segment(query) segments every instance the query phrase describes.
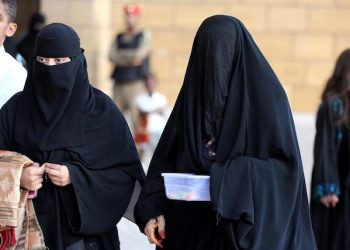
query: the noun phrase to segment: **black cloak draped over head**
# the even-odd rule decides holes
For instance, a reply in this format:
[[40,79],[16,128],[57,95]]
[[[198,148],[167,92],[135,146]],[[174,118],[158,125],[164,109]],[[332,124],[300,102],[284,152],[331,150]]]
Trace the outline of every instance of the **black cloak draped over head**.
[[[208,18],[201,25],[195,37],[184,81],[175,105],[152,160],[135,212],[135,216],[142,232],[145,224],[150,218],[162,214],[174,216],[177,212],[174,208],[175,202],[167,199],[164,193],[164,186],[161,173],[168,172],[204,174],[211,176],[211,194],[213,213],[217,213],[218,218],[222,218],[218,225],[225,223],[221,230],[227,241],[235,242],[231,249],[316,249],[311,227],[302,165],[292,116],[286,95],[278,79],[243,24],[237,18],[219,15]],[[216,137],[216,159],[211,163],[206,162],[202,156],[203,139],[207,135]],[[184,234],[177,241],[192,241]],[[179,213],[178,218],[184,216]]]
[[38,56],[50,58],[56,58],[71,57],[71,62],[53,66],[49,66],[39,62],[34,57],[28,74],[28,78],[23,93],[24,99],[21,105],[25,106],[25,110],[17,114],[17,119],[30,127],[21,126],[15,134],[17,139],[28,146],[37,148],[39,150],[50,150],[65,147],[84,145],[84,115],[93,109],[95,105],[95,100],[93,94],[93,90],[89,83],[88,78],[85,59],[80,48],[80,41],[78,36],[73,29],[65,25],[52,24],[47,26],[38,34],[34,51],[34,56]]
[[[55,23],[44,27],[38,35],[34,55],[43,57],[54,58],[71,57],[71,62],[50,66],[40,63],[34,57],[29,68],[28,77],[23,92],[16,95],[3,107],[0,113],[0,149],[7,149],[19,152],[42,164],[46,162],[64,165],[68,167],[72,184],[61,188],[45,182],[43,188],[39,190],[35,203],[39,221],[44,230],[46,244],[54,249],[61,249],[61,244],[65,247],[76,240],[79,235],[114,235],[107,242],[117,241],[116,230],[116,224],[124,213],[130,201],[136,179],[142,182],[144,175],[133,140],[126,122],[119,110],[110,98],[90,85],[88,78],[86,61],[81,48],[79,37],[73,29],[63,24]],[[67,217],[70,230],[68,231],[58,223],[50,223],[51,219],[41,219],[50,214],[56,214],[56,219],[62,216]],[[50,239],[49,235],[54,235],[53,243],[47,243]],[[45,227],[57,229],[50,229],[51,233],[46,232]],[[102,249],[118,249],[109,246]]]

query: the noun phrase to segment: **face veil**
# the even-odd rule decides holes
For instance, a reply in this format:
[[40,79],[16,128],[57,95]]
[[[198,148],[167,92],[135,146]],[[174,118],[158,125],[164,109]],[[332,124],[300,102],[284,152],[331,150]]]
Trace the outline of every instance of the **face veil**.
[[[24,96],[23,101],[29,104],[27,113],[16,116],[20,120],[24,119],[30,128],[30,134],[27,128],[17,133],[21,142],[42,150],[50,150],[62,147],[83,145],[84,113],[86,113],[88,107],[92,107],[94,100],[92,97],[92,89],[89,83],[85,58],[80,47],[80,41],[78,36],[72,28],[62,24],[50,24],[43,29],[38,35],[34,52],[35,57],[31,62],[28,76],[23,93]],[[41,63],[36,60],[36,56],[53,58],[70,57],[71,61],[66,63],[50,66]]]
[[[277,148],[288,156],[292,150],[296,158],[299,158],[299,152],[294,132],[290,109],[286,95],[277,77],[245,27],[237,18],[225,16],[214,16],[205,20],[199,28],[195,37],[183,84],[176,102],[175,106],[164,133],[164,145],[158,147],[159,152],[169,148],[173,139],[175,144],[179,143],[183,148],[182,153],[178,160],[184,161],[181,165],[185,166],[184,173],[190,170],[196,173],[201,173],[205,170],[201,154],[202,138],[206,135],[215,136],[217,140],[217,152],[216,161],[223,161],[229,157],[235,157],[239,155],[253,155],[266,158]],[[286,145],[285,141],[293,141],[293,149]]]

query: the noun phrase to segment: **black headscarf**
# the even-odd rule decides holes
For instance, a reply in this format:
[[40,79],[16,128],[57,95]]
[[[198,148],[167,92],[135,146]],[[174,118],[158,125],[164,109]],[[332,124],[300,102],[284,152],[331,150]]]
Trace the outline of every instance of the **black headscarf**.
[[95,104],[92,88],[89,83],[88,78],[85,59],[80,48],[80,41],[78,36],[73,29],[65,25],[53,24],[47,26],[39,34],[37,38],[34,56],[49,57],[54,58],[67,57],[71,57],[71,62],[53,66],[49,66],[39,62],[34,58],[28,72],[28,76],[23,93],[23,105],[26,109],[17,114],[17,119],[29,127],[19,127],[15,134],[17,139],[28,146],[36,148],[39,150],[50,150],[65,147],[79,146],[84,144],[84,136],[83,131],[84,127],[84,115],[93,109]]
[[[137,205],[143,208],[143,213],[136,212],[140,228],[152,217],[165,213],[171,206],[171,202],[165,198],[163,181],[160,174],[166,172],[209,174],[211,178],[211,194],[213,209],[222,218],[232,222],[232,226],[226,227],[226,235],[232,235],[241,249],[315,249],[309,215],[302,165],[292,116],[286,95],[278,79],[243,24],[234,17],[224,16],[214,16],[205,20],[201,25],[195,37],[183,85],[170,118],[164,131],[150,165],[145,184]],[[209,166],[202,156],[203,137],[208,135],[216,137],[216,160]]]

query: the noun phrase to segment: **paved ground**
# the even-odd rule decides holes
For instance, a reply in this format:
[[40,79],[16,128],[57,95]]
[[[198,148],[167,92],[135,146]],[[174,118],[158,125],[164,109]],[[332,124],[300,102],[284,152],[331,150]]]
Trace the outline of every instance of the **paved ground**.
[[[315,117],[310,114],[295,114],[294,119],[296,126],[297,134],[302,158],[304,167],[305,178],[307,185],[308,193],[309,190],[313,158],[313,144],[315,132]],[[119,235],[121,243],[121,250],[154,250],[154,246],[150,245],[144,235],[140,233],[137,227],[126,219],[122,219],[118,225]]]

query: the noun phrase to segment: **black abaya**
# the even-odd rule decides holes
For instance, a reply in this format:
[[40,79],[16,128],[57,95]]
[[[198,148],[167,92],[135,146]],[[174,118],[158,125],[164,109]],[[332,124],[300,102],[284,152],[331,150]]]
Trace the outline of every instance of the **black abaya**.
[[[166,238],[164,242],[164,249],[169,250],[287,249],[300,250],[316,248],[311,226],[302,165],[293,121],[287,98],[283,89],[274,73],[243,24],[235,18],[226,16],[213,16],[204,21],[196,34],[183,85],[173,110],[151,162],[148,174],[135,210],[135,217],[142,232],[149,218],[164,214],[166,225]],[[186,202],[167,199],[164,192],[164,185],[161,176],[163,172],[190,173],[211,176],[211,202]],[[209,138],[215,138],[214,159],[208,159],[204,154],[206,145],[202,143]]]
[[[317,115],[315,147],[314,148],[314,166],[312,176],[312,182],[311,191],[312,195],[311,206],[311,213],[313,226],[319,250],[335,250],[350,249],[350,239],[348,236],[350,232],[350,198],[349,145],[349,130],[342,126],[336,125],[336,120],[344,111],[344,104],[340,97],[332,100],[323,102],[320,107]],[[339,196],[339,201],[335,208],[327,208],[320,202],[320,198],[328,194],[333,194]]]
[[13,97],[0,111],[0,149],[16,151],[41,164],[48,162],[67,166],[72,184],[62,187],[56,186],[46,177],[42,187],[34,200],[35,210],[44,235],[46,245],[52,250],[63,250],[82,241],[98,244],[99,249],[119,249],[118,235],[116,225],[125,212],[130,201],[136,180],[143,181],[143,172],[132,137],[123,116],[110,98],[90,85],[88,80],[86,62],[81,50],[78,36],[71,28],[62,24],[52,24],[45,27],[38,35],[35,54],[39,56],[52,57],[72,57],[71,61],[60,65],[48,66],[33,60],[29,70],[28,78],[24,90]]

